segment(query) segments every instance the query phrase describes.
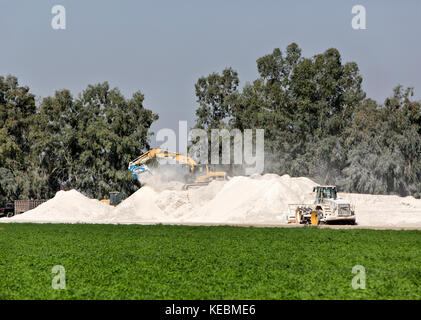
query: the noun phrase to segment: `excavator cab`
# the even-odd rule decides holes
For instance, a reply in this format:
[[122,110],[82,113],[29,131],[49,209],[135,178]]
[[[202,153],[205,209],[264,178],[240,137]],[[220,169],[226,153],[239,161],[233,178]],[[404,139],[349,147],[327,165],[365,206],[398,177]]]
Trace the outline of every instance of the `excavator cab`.
[[207,175],[209,171],[208,166],[205,164],[199,164],[195,166],[193,170],[193,175],[194,173],[195,178],[197,178],[204,175]]

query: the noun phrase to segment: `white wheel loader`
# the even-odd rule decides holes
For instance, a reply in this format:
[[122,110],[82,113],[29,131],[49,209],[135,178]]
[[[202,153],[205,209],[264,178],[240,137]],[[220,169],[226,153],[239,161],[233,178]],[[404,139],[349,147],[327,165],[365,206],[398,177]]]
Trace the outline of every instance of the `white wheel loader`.
[[336,186],[317,186],[313,188],[313,192],[315,192],[315,200],[313,204],[289,204],[288,223],[308,224],[316,226],[322,223],[341,224],[355,224],[356,222],[355,210],[347,200],[337,198],[337,191]]

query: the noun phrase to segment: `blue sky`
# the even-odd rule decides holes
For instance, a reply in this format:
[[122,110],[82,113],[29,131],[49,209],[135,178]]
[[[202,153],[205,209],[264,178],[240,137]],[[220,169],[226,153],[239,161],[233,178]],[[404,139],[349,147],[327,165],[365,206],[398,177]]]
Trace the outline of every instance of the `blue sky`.
[[[364,78],[363,86],[368,96],[380,101],[391,94],[393,87],[398,84],[415,87],[416,98],[421,99],[421,43],[418,39],[421,29],[421,1],[354,0],[286,1],[265,0],[257,1],[242,0],[222,1],[180,0],[174,1],[36,0],[0,0],[0,75],[14,74],[23,85],[28,85],[35,94],[43,97],[54,94],[55,90],[66,88],[77,94],[89,84],[108,81],[112,87],[117,86],[127,96],[140,89],[146,96],[145,106],[160,114],[160,119],[153,128],[178,128],[178,120],[189,120],[189,126],[193,125],[195,107],[194,84],[199,77],[231,66],[240,73],[241,85],[257,78],[256,59],[270,52],[276,47],[283,49],[293,41],[303,49],[303,56],[311,56],[332,47],[339,49],[344,61],[356,61]],[[61,3],[66,9],[67,30],[53,30],[51,26],[51,7]],[[357,30],[351,28],[352,7],[357,4],[363,4],[367,11],[367,30]]]

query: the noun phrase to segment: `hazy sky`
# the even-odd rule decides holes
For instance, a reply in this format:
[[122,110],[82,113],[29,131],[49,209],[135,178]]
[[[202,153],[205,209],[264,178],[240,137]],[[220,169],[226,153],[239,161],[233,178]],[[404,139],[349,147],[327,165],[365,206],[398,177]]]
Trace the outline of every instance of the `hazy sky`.
[[[140,89],[145,95],[145,105],[161,116],[154,129],[178,127],[178,120],[187,120],[193,125],[195,107],[194,84],[199,77],[230,66],[239,72],[241,85],[257,78],[256,59],[272,51],[276,47],[283,49],[293,41],[303,49],[303,55],[308,57],[332,47],[339,49],[344,61],[356,61],[364,78],[363,86],[368,96],[380,101],[391,94],[394,86],[398,84],[415,87],[416,98],[421,99],[421,40],[421,1],[351,0],[290,1],[272,0],[211,1],[189,0],[155,1],[55,0],[0,0],[0,75],[14,74],[23,85],[28,85],[37,96],[53,95],[55,90],[66,88],[77,94],[89,84],[108,81],[112,87],[117,86],[127,96]],[[367,11],[367,30],[357,30],[351,28],[352,6],[363,4]],[[51,26],[52,7],[59,4],[66,8],[66,30],[53,30]]]

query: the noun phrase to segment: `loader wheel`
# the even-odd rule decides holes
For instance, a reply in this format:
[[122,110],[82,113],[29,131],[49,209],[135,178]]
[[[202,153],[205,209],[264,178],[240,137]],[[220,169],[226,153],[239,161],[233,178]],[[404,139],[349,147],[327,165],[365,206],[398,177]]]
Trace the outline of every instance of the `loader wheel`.
[[312,226],[316,226],[320,224],[319,216],[318,216],[317,212],[312,212],[311,217],[311,224]]
[[299,210],[296,210],[296,215],[295,220],[297,224],[300,224],[301,222],[301,214]]

